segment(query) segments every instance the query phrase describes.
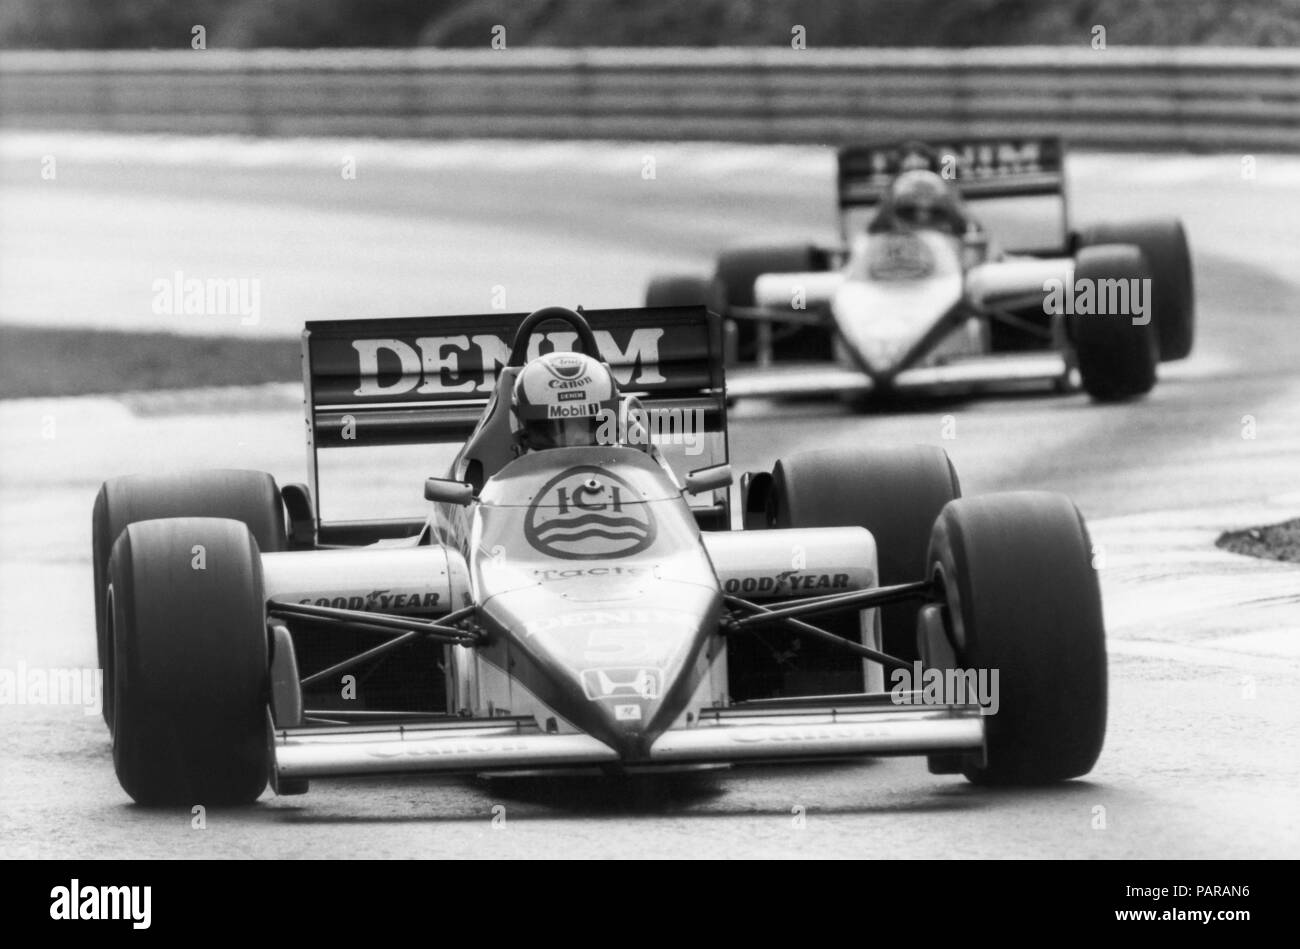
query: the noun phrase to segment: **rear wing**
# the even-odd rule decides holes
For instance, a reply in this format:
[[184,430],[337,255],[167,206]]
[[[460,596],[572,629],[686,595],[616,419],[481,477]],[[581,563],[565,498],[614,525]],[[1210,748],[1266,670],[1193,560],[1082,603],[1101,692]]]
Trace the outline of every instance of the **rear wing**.
[[970,207],[973,215],[1008,252],[1046,255],[1066,253],[1070,243],[1064,183],[1064,145],[1059,137],[1005,137],[851,146],[838,151],[838,200],[845,240],[860,229],[884,197],[891,181],[901,172],[918,168],[931,170],[953,184]]
[[[307,322],[302,335],[308,458],[315,523],[322,527],[321,456],[364,447],[453,445],[458,448],[475,430],[509,356],[516,330],[528,314],[494,314]],[[661,448],[672,463],[680,453],[689,469],[724,463],[727,455],[721,321],[702,306],[593,310],[585,311],[603,360],[610,364],[624,395],[638,395],[648,415],[664,424],[651,432],[667,438]],[[528,359],[553,350],[573,350],[577,335],[562,323],[544,324],[529,343]],[[673,450],[685,424],[697,438]],[[422,480],[412,481],[411,490],[417,493]],[[426,470],[419,478],[443,471]]]

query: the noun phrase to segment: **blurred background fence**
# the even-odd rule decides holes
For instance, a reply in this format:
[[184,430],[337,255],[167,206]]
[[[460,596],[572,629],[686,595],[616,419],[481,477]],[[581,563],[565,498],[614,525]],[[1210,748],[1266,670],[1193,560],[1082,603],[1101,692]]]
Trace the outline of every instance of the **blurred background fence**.
[[267,135],[561,138],[829,143],[913,136],[1060,133],[1076,144],[1107,147],[1267,150],[1300,149],[1300,49],[1006,47],[970,49],[791,49],[787,48],[450,50],[425,48],[374,50],[7,51],[0,55],[0,125],[11,128]]

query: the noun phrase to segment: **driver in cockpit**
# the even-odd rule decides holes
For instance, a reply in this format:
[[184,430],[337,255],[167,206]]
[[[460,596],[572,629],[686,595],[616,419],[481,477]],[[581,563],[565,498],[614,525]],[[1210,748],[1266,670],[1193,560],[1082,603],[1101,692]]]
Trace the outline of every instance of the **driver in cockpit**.
[[961,238],[975,227],[973,219],[968,215],[958,194],[936,173],[922,168],[902,172],[892,181],[879,210],[868,226],[868,233],[877,233],[907,229],[935,229]]
[[543,355],[529,362],[518,375],[512,394],[513,434],[518,453],[564,447],[597,446],[601,424],[619,409],[619,392],[612,374],[606,365],[587,355],[569,352],[556,352]]
[[512,424],[516,454],[565,447],[582,447],[608,444],[640,448],[657,458],[658,454],[643,423],[645,412],[637,398],[621,396],[609,366],[582,353],[556,352],[543,355],[527,364],[519,374],[512,392]]

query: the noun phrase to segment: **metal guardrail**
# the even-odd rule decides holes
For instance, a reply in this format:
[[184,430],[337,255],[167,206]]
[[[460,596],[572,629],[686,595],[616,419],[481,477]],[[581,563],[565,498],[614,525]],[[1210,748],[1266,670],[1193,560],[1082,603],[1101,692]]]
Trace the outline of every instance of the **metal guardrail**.
[[1084,48],[1007,47],[966,50],[913,49],[688,49],[326,50],[10,52],[0,53],[0,124],[7,127],[267,135],[555,138],[843,143],[878,138],[995,134],[1062,134],[1078,145],[1255,150],[1300,149],[1300,50],[1149,48]]

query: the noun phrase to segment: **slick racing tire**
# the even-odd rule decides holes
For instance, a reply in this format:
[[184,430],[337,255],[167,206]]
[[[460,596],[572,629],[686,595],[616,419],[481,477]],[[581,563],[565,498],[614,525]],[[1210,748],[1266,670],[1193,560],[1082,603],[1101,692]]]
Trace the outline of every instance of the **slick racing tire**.
[[[862,526],[872,533],[877,547],[878,583],[883,586],[920,580],[928,574],[927,545],[934,522],[946,505],[961,495],[958,477],[945,451],[933,446],[915,445],[868,449],[838,448],[801,453],[778,461],[774,467],[768,505],[768,524],[780,528],[846,526]],[[920,657],[916,624],[921,603],[908,601],[881,607],[883,651],[911,663]]]
[[1190,251],[1183,226],[1178,219],[1161,219],[1141,222],[1097,225],[1084,231],[1080,236],[1080,245],[1086,247],[1107,244],[1129,244],[1137,247],[1146,259],[1152,280],[1151,299],[1160,361],[1171,361],[1186,358],[1193,349],[1195,313],[1194,284]]
[[[1142,325],[1135,324],[1128,314],[1068,315],[1067,328],[1074,345],[1083,388],[1095,400],[1101,402],[1124,401],[1147,393],[1155,386],[1158,349],[1154,320]],[[1078,253],[1075,270],[1075,281],[1091,281],[1093,286],[1099,286],[1101,281],[1146,279],[1149,272],[1141,252],[1131,245],[1105,245],[1085,248]]]
[[676,275],[663,275],[652,278],[646,289],[645,298],[645,307],[660,307],[706,305],[709,301],[710,281],[707,277]]
[[941,631],[923,636],[925,666],[938,669],[984,670],[995,687],[996,713],[985,716],[987,760],[965,759],[961,770],[972,782],[988,784],[1036,784],[1070,779],[1089,772],[1098,758],[1104,739],[1107,702],[1107,661],[1099,584],[1091,562],[1091,543],[1081,516],[1067,497],[1047,492],[1015,492],[955,500],[939,516],[930,542],[929,557],[944,620]]
[[[825,252],[810,244],[755,246],[733,248],[720,253],[709,291],[709,308],[726,318],[734,307],[750,308],[755,306],[754,283],[761,274],[825,271],[829,263]],[[805,327],[785,331],[778,329],[777,357],[830,358],[830,338],[826,331]],[[756,355],[757,335],[754,321],[736,320],[736,348],[739,362],[751,362]]]
[[269,661],[260,555],[256,539],[244,524],[230,519],[176,518],[138,522],[128,526],[115,543],[109,562],[106,624],[113,644],[105,677],[112,675],[114,712],[113,757],[119,783],[134,801],[148,806],[239,805],[254,802],[266,785],[268,774],[267,712],[269,691]]
[[[218,469],[155,475],[133,475],[104,481],[95,500],[92,517],[92,558],[98,661],[104,670],[108,645],[105,630],[105,594],[110,551],[122,531],[132,522],[171,517],[225,517],[243,522],[253,534],[262,552],[276,552],[286,549],[285,516],[279,488],[270,474],[248,470]],[[111,703],[105,701],[103,715],[111,731],[113,725]],[[106,676],[105,688],[112,688]]]

